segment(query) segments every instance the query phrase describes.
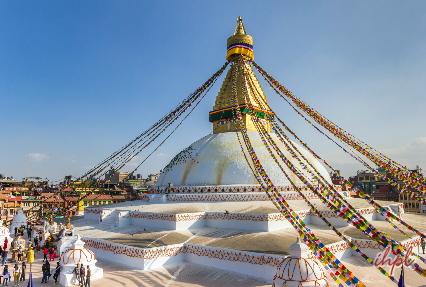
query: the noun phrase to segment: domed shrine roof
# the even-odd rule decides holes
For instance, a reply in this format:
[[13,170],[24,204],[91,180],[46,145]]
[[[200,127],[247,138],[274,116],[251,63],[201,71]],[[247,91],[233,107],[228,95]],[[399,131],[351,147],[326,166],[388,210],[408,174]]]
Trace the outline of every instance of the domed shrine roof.
[[[236,132],[225,132],[206,136],[194,143],[174,157],[168,165],[163,170],[157,182],[157,186],[165,186],[171,183],[175,186],[188,185],[198,186],[201,185],[259,185],[244,157]],[[274,161],[266,148],[257,132],[248,132],[251,143],[262,165],[274,184],[278,186],[291,186],[291,184]],[[331,180],[325,167],[307,151],[295,143],[293,143],[296,147],[322,175],[331,185]],[[297,160],[291,157],[290,153],[286,150],[285,146],[274,133],[270,133],[272,138],[286,157],[294,165],[304,172],[306,177],[312,179],[311,175],[304,171]],[[294,183],[299,186],[304,185],[285,165],[280,159],[279,162]],[[238,133],[242,145],[247,158],[251,165],[251,160],[243,141],[241,133]]]
[[95,263],[96,263],[95,255],[94,252],[88,249],[83,247],[85,243],[82,241],[80,236],[78,234],[77,239],[77,240],[72,243],[72,248],[69,249],[62,253],[61,257],[59,261],[61,265],[70,266],[75,266],[77,263],[85,265],[91,265]]
[[298,237],[296,242],[289,247],[290,255],[282,261],[278,267],[273,283],[273,287],[293,286],[304,287],[312,286],[321,287],[329,286],[322,267],[317,259],[312,254],[308,246],[300,242],[300,238]]
[[22,210],[18,210],[16,215],[14,216],[12,220],[12,224],[26,224],[26,217]]

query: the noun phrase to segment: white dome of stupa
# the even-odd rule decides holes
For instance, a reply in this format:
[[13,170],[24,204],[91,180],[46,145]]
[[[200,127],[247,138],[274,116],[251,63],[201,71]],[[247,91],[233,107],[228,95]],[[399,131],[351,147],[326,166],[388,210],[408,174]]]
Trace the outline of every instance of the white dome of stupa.
[[329,285],[324,273],[324,270],[307,245],[303,244],[298,236],[297,242],[291,245],[288,249],[290,251],[290,255],[283,260],[279,265],[273,281],[273,287],[285,287],[289,286],[308,287],[328,287]]
[[[171,182],[174,186],[191,185],[195,186],[204,185],[258,185],[258,184],[242,152],[236,132],[227,132],[206,136],[194,143],[174,157],[168,165],[163,170],[157,182],[157,186],[166,186]],[[291,186],[291,184],[274,161],[265,147],[258,133],[256,132],[248,132],[251,143],[263,167],[274,184],[278,186]],[[330,184],[332,183],[327,171],[323,165],[306,150],[295,143],[293,143],[296,147],[321,174]],[[275,134],[271,133],[270,135],[287,159],[301,171],[311,180],[312,176],[302,169],[298,161],[292,157],[283,144]],[[294,183],[299,186],[305,186],[287,167],[283,162],[279,159],[281,165]],[[241,133],[239,133],[239,137],[242,144],[248,160],[251,163],[250,157],[245,147]]]
[[9,229],[10,232],[13,232],[14,228],[17,227],[21,227],[22,225],[26,226],[27,222],[27,220],[25,215],[22,210],[18,210],[16,215],[13,218],[10,226]]
[[70,266],[74,266],[78,264],[89,265],[95,265],[96,261],[94,252],[84,247],[84,243],[78,234],[77,240],[72,243],[72,247],[62,253],[59,261],[61,265],[66,267]]

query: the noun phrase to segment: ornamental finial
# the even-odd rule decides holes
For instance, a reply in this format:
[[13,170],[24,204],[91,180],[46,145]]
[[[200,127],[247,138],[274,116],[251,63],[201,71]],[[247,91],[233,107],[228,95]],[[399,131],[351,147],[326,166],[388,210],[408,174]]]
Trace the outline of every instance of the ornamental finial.
[[227,53],[226,60],[234,60],[239,58],[232,55],[243,55],[253,60],[253,41],[252,37],[247,34],[240,15],[237,19],[237,25],[234,32],[234,35],[228,38],[227,43]]
[[237,25],[235,30],[234,35],[246,35],[246,33],[243,23],[241,16],[239,14],[239,17],[237,19]]

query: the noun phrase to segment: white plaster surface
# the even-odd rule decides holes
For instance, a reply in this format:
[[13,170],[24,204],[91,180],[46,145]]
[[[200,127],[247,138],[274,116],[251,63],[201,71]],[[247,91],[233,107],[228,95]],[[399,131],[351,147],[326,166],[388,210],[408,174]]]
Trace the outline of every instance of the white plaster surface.
[[[157,186],[166,186],[171,182],[174,186],[189,185],[231,185],[258,184],[246,162],[235,132],[207,135],[191,145],[177,155],[163,170],[157,182]],[[248,132],[250,140],[255,151],[269,177],[275,185],[280,185],[291,186],[290,182],[287,180],[264,146],[262,140],[257,132]],[[330,178],[326,170],[319,161],[303,148],[295,143],[293,143],[297,148],[317,169],[327,181],[331,182]],[[274,133],[270,134],[272,138],[283,153],[295,166],[302,170],[297,160],[293,159],[283,144]],[[296,185],[303,185],[303,183],[279,160],[285,170]],[[250,157],[244,145],[244,150],[250,162]],[[242,136],[240,132],[240,139],[243,145]],[[310,174],[306,174],[307,178],[311,178]]]

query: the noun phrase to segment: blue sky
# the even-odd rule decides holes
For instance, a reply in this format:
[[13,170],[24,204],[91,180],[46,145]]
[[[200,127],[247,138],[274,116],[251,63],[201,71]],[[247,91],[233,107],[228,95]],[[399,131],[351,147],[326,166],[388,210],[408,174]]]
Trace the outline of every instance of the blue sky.
[[[297,95],[334,122],[395,160],[411,168],[417,164],[426,169],[426,96],[426,1],[133,1],[0,1],[0,173],[20,179],[25,176],[43,176],[55,181],[69,174],[79,176],[144,131],[213,74],[225,62],[226,40],[233,33],[238,15],[242,16],[247,31],[254,39],[254,59],[274,77]],[[223,78],[221,78],[207,97],[178,131],[139,171],[144,176],[162,169],[175,154],[212,130],[208,117]],[[259,79],[273,108],[300,137],[310,143],[311,147],[347,176],[362,168],[320,136],[268,88],[263,80]],[[133,167],[148,154],[148,150],[132,163]]]

